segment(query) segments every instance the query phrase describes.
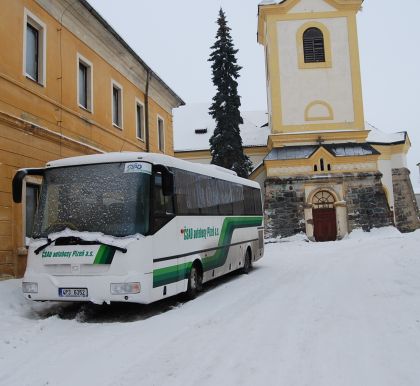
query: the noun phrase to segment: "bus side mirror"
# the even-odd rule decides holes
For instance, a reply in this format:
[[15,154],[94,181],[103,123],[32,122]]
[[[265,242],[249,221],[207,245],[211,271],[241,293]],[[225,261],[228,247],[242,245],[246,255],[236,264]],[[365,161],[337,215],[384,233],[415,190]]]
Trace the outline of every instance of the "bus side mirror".
[[22,201],[22,192],[23,182],[24,178],[28,175],[32,175],[43,176],[44,174],[44,169],[22,169],[17,171],[13,179],[12,183],[13,201],[16,203],[21,203]]
[[164,196],[173,196],[174,194],[174,176],[173,172],[169,170],[166,166],[162,165],[154,165],[154,169],[156,173],[157,172],[161,173],[162,177],[162,192]]

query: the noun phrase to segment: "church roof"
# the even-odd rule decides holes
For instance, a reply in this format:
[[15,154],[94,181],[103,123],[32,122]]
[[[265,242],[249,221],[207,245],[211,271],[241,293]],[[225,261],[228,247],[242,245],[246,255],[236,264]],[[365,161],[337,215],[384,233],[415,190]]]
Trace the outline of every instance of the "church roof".
[[265,160],[281,160],[304,159],[310,158],[319,148],[323,147],[331,154],[336,157],[361,156],[381,154],[369,144],[365,143],[341,143],[339,144],[306,145],[302,146],[290,146],[272,149],[270,153],[265,158]]
[[369,129],[369,136],[368,134],[367,142],[374,144],[381,145],[389,145],[402,144],[406,142],[407,136],[407,132],[403,131],[394,133],[388,133],[384,132],[372,125],[365,121],[365,126],[368,131]]
[[331,154],[337,157],[358,156],[372,155],[376,155],[381,154],[377,150],[373,148],[370,144],[366,143],[341,143],[337,144],[326,144],[322,146],[327,149]]
[[270,153],[265,157],[265,160],[282,160],[303,159],[307,159],[311,157],[320,146],[316,145],[311,146],[310,145],[306,146],[289,146],[280,148],[276,148],[272,149]]

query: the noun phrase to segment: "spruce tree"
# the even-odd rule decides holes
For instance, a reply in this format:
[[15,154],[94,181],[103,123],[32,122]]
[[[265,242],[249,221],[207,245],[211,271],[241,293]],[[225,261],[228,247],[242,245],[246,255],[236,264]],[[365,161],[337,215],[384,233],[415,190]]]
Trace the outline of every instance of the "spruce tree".
[[224,12],[220,9],[217,23],[219,27],[216,36],[216,42],[211,48],[212,51],[208,60],[212,63],[212,80],[217,90],[216,94],[213,98],[213,102],[209,110],[210,115],[216,120],[216,127],[212,137],[210,139],[210,147],[212,158],[211,163],[229,169],[233,170],[241,177],[247,177],[252,169],[252,164],[248,157],[244,154],[241,140],[239,125],[244,123],[239,110],[241,104],[237,89],[238,85],[237,81],[241,67],[237,63],[236,55],[238,50],[234,48],[233,42]]

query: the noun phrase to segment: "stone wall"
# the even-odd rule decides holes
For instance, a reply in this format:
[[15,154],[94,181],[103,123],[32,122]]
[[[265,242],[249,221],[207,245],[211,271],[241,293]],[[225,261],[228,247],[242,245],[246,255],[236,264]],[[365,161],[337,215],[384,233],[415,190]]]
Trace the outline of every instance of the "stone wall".
[[358,228],[362,228],[365,232],[375,227],[382,227],[392,225],[392,215],[381,180],[381,173],[359,173],[350,178],[346,178],[345,200],[347,205],[349,231]]
[[392,169],[392,176],[394,195],[395,205],[394,209],[395,215],[395,222],[398,229],[403,232],[409,232],[420,228],[419,212],[416,200],[413,190],[410,178],[410,171],[406,168],[401,168],[397,169]]
[[266,238],[281,237],[287,237],[301,232],[305,232],[304,211],[305,200],[303,183],[305,179],[292,179],[270,178],[265,180],[265,201],[264,205],[265,211],[265,234]]
[[339,198],[346,207],[348,219],[348,229],[351,233],[352,229],[361,228],[367,231],[375,227],[387,226],[392,224],[392,216],[381,181],[382,173],[348,173],[329,175],[301,176],[290,178],[268,178],[265,182],[265,222],[267,238],[280,237],[286,237],[306,231],[304,209],[306,205],[305,186],[309,184],[321,188],[328,188],[333,185],[341,185],[344,197]]

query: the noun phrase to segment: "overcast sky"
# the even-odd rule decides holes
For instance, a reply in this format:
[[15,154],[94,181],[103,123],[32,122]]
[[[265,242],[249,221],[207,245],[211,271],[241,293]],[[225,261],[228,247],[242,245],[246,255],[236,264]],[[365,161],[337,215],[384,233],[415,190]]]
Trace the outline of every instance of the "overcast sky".
[[[187,103],[210,102],[215,92],[211,80],[210,65],[207,61],[217,28],[216,21],[220,6],[225,10],[235,45],[239,50],[238,61],[243,68],[239,82],[239,92],[242,97],[242,109],[247,110],[266,110],[265,69],[263,49],[256,41],[258,0],[162,0],[158,1],[142,0],[88,0],[91,4],[116,30],[155,72]],[[358,16],[358,26],[365,118],[368,122],[384,131],[408,131],[413,145],[408,157],[413,179],[420,187],[419,174],[416,164],[420,162],[420,97],[420,62],[418,18],[420,7],[420,0],[365,0],[363,9]]]

